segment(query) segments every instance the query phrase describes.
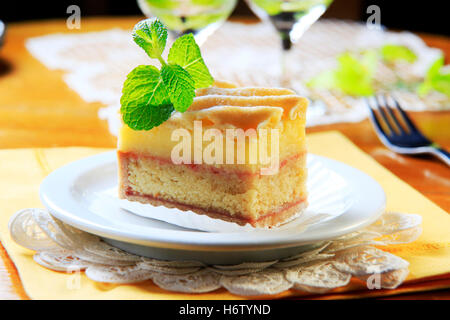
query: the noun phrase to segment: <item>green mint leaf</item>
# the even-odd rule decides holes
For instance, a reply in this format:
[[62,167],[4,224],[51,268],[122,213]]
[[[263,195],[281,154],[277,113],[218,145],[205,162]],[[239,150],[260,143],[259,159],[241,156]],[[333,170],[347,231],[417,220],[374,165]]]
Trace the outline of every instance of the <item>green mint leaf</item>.
[[148,19],[141,21],[134,27],[133,32],[133,38],[136,43],[152,58],[156,59],[160,59],[166,45],[167,35],[167,30],[161,22],[157,19]]
[[381,49],[381,54],[383,59],[388,62],[393,63],[402,60],[411,63],[416,62],[417,58],[416,54],[410,49],[406,46],[398,45],[386,44],[388,45],[384,45]]
[[195,92],[194,81],[189,73],[184,69],[180,66],[175,64],[169,64],[163,66],[161,70],[161,77],[167,89],[169,98],[175,109],[180,112],[185,112],[193,102],[193,97],[195,96]]
[[123,87],[121,101],[121,112],[123,121],[132,129],[137,130],[149,130],[167,120],[171,115],[174,109],[170,101],[166,87],[158,69],[153,66],[146,66],[142,65],[137,67],[128,75]]
[[186,34],[176,40],[169,51],[168,62],[171,64],[176,64],[180,66],[188,72],[194,81],[196,89],[201,88],[209,87],[214,81],[201,55],[200,49],[195,40],[192,34]]

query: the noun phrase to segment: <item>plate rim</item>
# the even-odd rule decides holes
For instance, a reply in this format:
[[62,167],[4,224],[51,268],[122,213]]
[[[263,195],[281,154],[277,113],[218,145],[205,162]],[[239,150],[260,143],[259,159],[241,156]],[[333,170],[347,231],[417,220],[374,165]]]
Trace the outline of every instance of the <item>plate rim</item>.
[[[372,223],[384,212],[386,205],[386,196],[384,191],[377,181],[365,173],[342,162],[314,154],[307,154],[318,158],[326,164],[331,164],[334,168],[329,168],[342,176],[348,181],[352,183],[353,190],[359,190],[358,197],[343,214],[331,220],[311,226],[305,231],[299,234],[286,234],[281,231],[263,231],[218,233],[190,230],[185,231],[164,229],[164,232],[151,233],[162,229],[149,227],[148,234],[138,234],[125,230],[121,230],[116,227],[107,226],[88,220],[84,217],[72,212],[79,210],[89,211],[70,196],[70,188],[76,180],[85,172],[117,161],[116,151],[112,150],[77,160],[67,164],[53,171],[42,181],[39,191],[41,201],[54,217],[66,223],[79,229],[99,236],[130,243],[154,247],[173,249],[217,251],[228,250],[262,250],[283,247],[295,246],[332,239],[360,229]],[[365,208],[361,200],[361,193],[360,188],[354,188],[356,184],[370,185],[379,201],[377,208],[369,209]],[[331,227],[341,220],[345,220],[350,215],[359,215],[358,210],[362,211],[367,216],[363,219],[336,230]],[[371,193],[370,201],[374,202]],[[55,184],[58,188],[54,191]],[[245,232],[245,238],[241,238]]]

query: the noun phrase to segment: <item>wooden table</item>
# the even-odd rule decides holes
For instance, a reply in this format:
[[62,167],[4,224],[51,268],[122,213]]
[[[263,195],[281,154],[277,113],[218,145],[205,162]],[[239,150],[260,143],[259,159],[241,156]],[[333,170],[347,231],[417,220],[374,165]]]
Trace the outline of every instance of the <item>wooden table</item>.
[[[9,25],[4,47],[0,49],[0,148],[52,147],[59,146],[115,147],[116,141],[108,132],[106,123],[98,119],[97,112],[102,105],[98,103],[88,103],[83,100],[62,81],[62,72],[49,70],[30,55],[24,46],[24,40],[31,37],[58,32],[83,32],[103,30],[119,27],[130,29],[140,18],[135,16],[125,18],[82,18],[82,30],[67,30],[65,21],[60,20],[14,24]],[[368,120],[353,124],[336,124],[309,128],[307,132],[316,132],[328,130],[339,130],[382,165],[425,195],[448,212],[450,212],[450,169],[440,162],[430,157],[405,157],[391,153],[380,143]],[[412,117],[427,136],[444,146],[450,149],[450,111],[413,113]],[[16,270],[2,246],[0,248],[0,299],[27,299]],[[429,35],[421,35],[427,44],[442,49],[445,53],[448,62],[450,55],[450,39]],[[437,291],[435,292],[409,294],[403,298],[426,298],[431,299],[450,298],[450,291]]]

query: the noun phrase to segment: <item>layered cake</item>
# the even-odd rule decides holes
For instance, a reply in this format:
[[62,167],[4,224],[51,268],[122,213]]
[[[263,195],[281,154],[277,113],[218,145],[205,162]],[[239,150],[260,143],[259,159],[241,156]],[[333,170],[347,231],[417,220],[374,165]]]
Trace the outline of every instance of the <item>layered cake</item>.
[[306,179],[305,116],[308,101],[290,90],[277,88],[241,88],[225,83],[217,83],[212,87],[197,90],[192,104],[185,113],[174,112],[166,122],[149,130],[133,130],[125,124],[121,128],[118,144],[119,176],[119,192],[120,198],[158,206],[187,210],[243,225],[248,223],[256,227],[269,227],[278,225],[301,213],[307,204]]

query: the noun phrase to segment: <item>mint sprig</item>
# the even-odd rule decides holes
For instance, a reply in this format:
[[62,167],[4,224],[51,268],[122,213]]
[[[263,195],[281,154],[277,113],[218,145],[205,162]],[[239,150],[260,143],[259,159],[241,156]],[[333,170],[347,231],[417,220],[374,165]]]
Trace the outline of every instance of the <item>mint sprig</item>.
[[200,50],[192,34],[183,35],[176,40],[170,49],[167,63],[162,56],[167,42],[167,28],[157,19],[148,19],[140,22],[133,28],[133,39],[147,54],[150,58],[157,59],[161,64],[161,70],[153,66],[140,65],[129,73],[122,89],[121,106],[121,112],[124,123],[134,130],[149,130],[159,125],[168,119],[174,110],[184,113],[192,103],[195,95],[195,89],[210,86],[214,81],[202,58]]

